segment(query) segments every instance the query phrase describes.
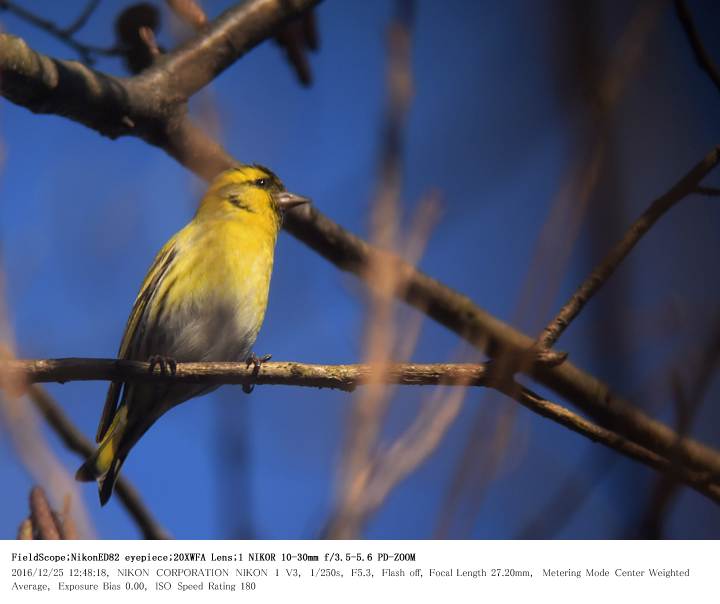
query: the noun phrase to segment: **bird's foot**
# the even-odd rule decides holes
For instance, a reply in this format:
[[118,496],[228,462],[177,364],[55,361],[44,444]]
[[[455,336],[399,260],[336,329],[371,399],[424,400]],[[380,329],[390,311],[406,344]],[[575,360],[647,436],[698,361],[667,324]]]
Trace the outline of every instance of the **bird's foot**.
[[154,372],[156,366],[160,368],[160,373],[163,375],[168,375],[175,376],[177,368],[177,362],[175,359],[161,355],[151,355],[148,360],[150,373]]
[[[254,366],[252,374],[253,379],[257,377],[259,371],[262,364],[268,361],[272,358],[272,355],[268,354],[258,357],[254,353],[250,353],[246,360],[246,367]],[[252,392],[254,388],[254,384],[243,384],[242,388],[244,393],[248,394]]]

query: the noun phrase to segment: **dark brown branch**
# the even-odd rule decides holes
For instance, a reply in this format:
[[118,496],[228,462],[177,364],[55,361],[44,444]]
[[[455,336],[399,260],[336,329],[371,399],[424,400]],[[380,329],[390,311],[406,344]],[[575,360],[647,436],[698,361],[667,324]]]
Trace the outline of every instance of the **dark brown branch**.
[[152,67],[139,76],[148,87],[170,93],[185,100],[203,88],[250,50],[271,35],[286,22],[318,4],[320,0],[250,0],[227,10],[196,36],[171,53],[164,56]]
[[[135,78],[123,80],[95,72],[75,63],[54,60],[34,52],[20,39],[0,33],[0,93],[16,103],[37,112],[64,115],[109,136],[134,135],[167,150],[181,162],[204,178],[210,178],[223,168],[236,163],[219,145],[193,127],[162,94],[162,90],[140,87]],[[395,294],[491,356],[506,353],[523,354],[535,344],[532,339],[481,309],[468,298],[395,258],[405,272],[405,287]],[[665,425],[650,418],[628,402],[614,395],[605,384],[566,361],[558,367],[534,366],[527,371],[535,379],[586,412],[597,421],[663,456],[668,455],[675,445],[674,432]],[[314,207],[288,214],[285,225],[288,231],[342,269],[352,272],[362,278],[370,256],[379,252],[323,215]],[[678,453],[681,463],[697,469],[711,469],[720,474],[720,454],[694,441],[686,441]],[[250,24],[271,36],[271,29],[256,19]]]
[[[54,431],[58,434],[67,448],[85,459],[93,453],[95,448],[72,423],[57,404],[47,392],[36,384],[29,388],[29,397]],[[139,494],[127,479],[121,476],[118,480],[116,487],[116,492],[119,498],[139,527],[144,538],[149,539],[166,539],[170,537],[153,517],[142,501]]]
[[720,188],[704,186],[697,186],[693,192],[697,194],[714,197],[715,196],[720,196]]
[[84,27],[87,22],[97,8],[101,0],[89,0],[85,8],[78,16],[73,23],[72,23],[63,30],[64,34],[71,36]]
[[696,165],[666,193],[654,201],[647,209],[631,226],[622,238],[609,253],[601,263],[597,266],[543,331],[538,341],[539,348],[547,350],[551,348],[563,332],[595,293],[600,289],[638,242],[661,217],[678,202],[694,192],[700,182],[720,161],[720,147],[715,147]]
[[672,462],[614,432],[597,425],[557,404],[547,401],[527,388],[507,387],[500,390],[529,409],[560,424],[573,431],[655,469],[660,472],[674,477],[717,503],[720,503],[720,485],[717,481],[717,474],[692,470]]
[[677,16],[689,41],[698,64],[707,74],[720,92],[720,72],[704,46],[686,3],[685,0],[675,0],[674,4]]

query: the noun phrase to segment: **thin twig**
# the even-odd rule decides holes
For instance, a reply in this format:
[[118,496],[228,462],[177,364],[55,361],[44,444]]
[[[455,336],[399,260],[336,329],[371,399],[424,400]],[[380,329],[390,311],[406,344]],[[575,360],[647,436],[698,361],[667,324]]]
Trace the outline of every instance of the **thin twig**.
[[553,402],[548,401],[527,388],[505,387],[501,391],[536,413],[563,425],[573,431],[657,470],[662,473],[674,476],[679,480],[717,503],[720,503],[720,485],[717,474],[694,471],[674,463],[608,429],[601,427]]
[[[67,448],[78,454],[84,459],[90,456],[94,451],[94,446],[82,434],[67,417],[62,410],[47,392],[39,386],[34,385],[29,388],[29,397],[54,431],[58,434]],[[149,539],[165,539],[170,538],[166,532],[153,517],[142,501],[138,492],[127,479],[121,476],[118,480],[116,487],[116,492],[121,501],[137,524],[144,538]]]
[[0,0],[0,10],[6,10],[21,19],[50,34],[74,50],[85,64],[92,65],[95,60],[93,55],[110,56],[117,56],[121,54],[120,50],[114,47],[100,47],[83,43],[73,37],[76,32],[83,27],[97,6],[100,0],[91,0],[85,9],[71,25],[65,28],[60,27],[56,24],[8,0]]
[[97,8],[101,0],[89,0],[85,8],[78,16],[75,21],[68,26],[63,30],[66,35],[71,36],[84,27],[87,22]]
[[608,254],[602,262],[596,267],[543,331],[538,340],[538,348],[549,350],[568,326],[594,294],[600,289],[638,242],[662,216],[678,202],[694,192],[700,182],[720,161],[720,147],[715,147],[696,165],[666,193],[654,201],[631,226],[622,238]]
[[720,196],[720,188],[705,186],[697,186],[693,192],[694,193],[709,196],[715,197],[716,196]]
[[686,3],[685,0],[675,0],[674,4],[677,16],[689,41],[698,64],[707,74],[716,87],[720,90],[720,72],[703,44],[699,34]]

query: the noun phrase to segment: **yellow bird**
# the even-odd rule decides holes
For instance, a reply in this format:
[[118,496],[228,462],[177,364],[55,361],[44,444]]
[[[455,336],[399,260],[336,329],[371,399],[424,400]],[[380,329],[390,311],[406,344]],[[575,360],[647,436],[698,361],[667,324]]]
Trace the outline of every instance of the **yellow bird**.
[[[150,361],[152,371],[157,364],[161,370],[174,372],[176,362],[231,361],[263,362],[250,352],[265,316],[276,240],[285,210],[310,201],[306,198],[287,192],[273,171],[255,164],[225,171],[212,182],[192,220],[166,243],[157,255],[144,280],[129,317],[119,350],[118,358]],[[191,398],[211,391],[218,387],[193,384],[163,384],[132,382],[112,382],[109,388],[96,437],[97,451],[77,470],[76,479],[82,481],[97,480],[101,506],[109,500],[120,469],[131,448],[159,417],[171,408]]]

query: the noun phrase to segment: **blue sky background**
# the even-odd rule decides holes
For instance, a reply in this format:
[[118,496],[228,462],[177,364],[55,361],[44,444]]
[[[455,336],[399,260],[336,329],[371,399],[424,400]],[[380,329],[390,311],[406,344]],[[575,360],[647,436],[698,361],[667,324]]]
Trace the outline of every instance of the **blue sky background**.
[[[588,110],[587,97],[567,73],[576,56],[567,15],[571,1],[418,1],[413,45],[415,95],[409,117],[403,198],[407,221],[419,199],[431,189],[441,192],[443,211],[420,265],[425,272],[466,294],[488,311],[535,334],[635,216],[720,141],[720,95],[696,65],[670,6],[662,11],[634,76],[608,122],[609,154],[559,288],[542,277],[525,287],[538,235],[569,169],[587,151],[589,139],[580,125]],[[114,357],[138,285],[158,248],[190,219],[204,185],[161,151],[131,138],[112,141],[60,117],[37,116],[4,100],[0,102],[0,137],[6,154],[0,177],[0,242],[11,322],[21,358]],[[262,386],[246,397],[239,388],[227,387],[172,410],[135,447],[123,468],[162,524],[178,538],[313,538],[330,513],[351,396],[346,393]],[[380,124],[385,96],[385,32],[393,11],[390,1],[327,0],[317,10],[322,49],[311,57],[314,86],[301,89],[274,42],[262,44],[222,75],[195,105],[216,103],[224,144],[240,160],[270,165],[292,190],[312,197],[321,210],[350,230],[365,236],[376,174]],[[560,341],[573,359],[666,421],[672,421],[671,372],[691,367],[718,309],[719,200],[694,196],[681,203],[654,229]],[[569,477],[591,493],[552,537],[616,538],[630,536],[642,517],[657,475],[521,408],[517,413],[508,457],[475,506],[463,502],[449,532],[452,537],[503,538],[517,537]],[[363,286],[284,233],[279,240],[266,321],[255,348],[278,360],[351,364],[362,358]],[[490,413],[484,439],[492,436],[492,412],[502,408],[498,399],[478,390],[469,393],[462,412],[433,457],[394,491],[363,533],[370,538],[430,538],[433,534],[454,472],[479,409]],[[27,510],[27,495],[33,483],[4,433],[0,445],[0,538],[12,538]],[[684,489],[672,506],[666,527],[669,537],[720,538],[720,509],[699,495]],[[88,437],[93,436],[105,394],[105,382],[49,384],[48,388]],[[597,41],[601,68],[640,4],[588,2],[590,32]],[[81,488],[100,538],[135,538],[138,532],[116,498],[101,510],[92,484]],[[413,360],[438,363],[455,357],[457,336],[427,320]],[[26,39],[37,50],[61,58],[75,58],[69,48],[12,16],[0,13],[3,28]],[[720,6],[711,0],[689,2],[711,54],[720,62]],[[78,38],[98,44],[110,44],[114,17],[127,2],[106,0]],[[390,438],[409,422],[425,392],[404,387],[393,404],[385,437]],[[717,379],[693,428],[699,439],[720,446]],[[60,23],[69,23],[85,3],[34,1],[22,4]],[[71,472],[80,463],[48,433],[49,442]],[[233,3],[207,0],[203,4],[211,18]],[[99,61],[98,69],[122,75],[118,60]],[[169,43],[167,19],[160,38]],[[717,172],[707,183],[720,185]]]

